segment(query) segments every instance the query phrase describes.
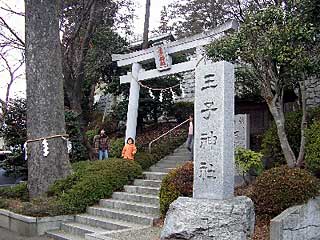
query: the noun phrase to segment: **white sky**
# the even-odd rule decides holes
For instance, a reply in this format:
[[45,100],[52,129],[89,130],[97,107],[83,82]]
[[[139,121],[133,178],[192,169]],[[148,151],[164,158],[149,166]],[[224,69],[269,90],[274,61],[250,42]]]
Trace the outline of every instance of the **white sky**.
[[[160,14],[162,7],[174,2],[174,0],[151,0],[150,21],[150,25],[149,29],[152,30],[158,27],[160,22]],[[139,34],[140,36],[143,32],[144,19],[145,11],[145,4],[146,0],[134,0],[137,6],[135,14],[137,16],[134,22],[134,34]],[[5,13],[0,10],[0,16],[6,20],[10,26],[14,27],[19,34],[19,35],[24,40],[24,19],[21,17],[16,17],[12,15]],[[24,75],[21,79],[17,79],[11,88],[10,97],[19,96],[25,96],[26,86],[25,78]],[[24,0],[0,0],[0,6],[3,7],[9,6],[13,9],[20,12],[24,11]],[[0,98],[5,100],[6,86],[8,84],[9,78],[8,74],[3,70],[3,66],[0,64]],[[12,53],[12,59],[16,58],[14,53]],[[22,73],[23,73],[24,69],[21,69]]]

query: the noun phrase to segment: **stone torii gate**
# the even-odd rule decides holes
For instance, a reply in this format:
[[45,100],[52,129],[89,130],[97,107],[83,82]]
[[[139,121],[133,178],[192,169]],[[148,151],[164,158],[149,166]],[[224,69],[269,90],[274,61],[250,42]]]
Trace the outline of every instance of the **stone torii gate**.
[[[127,54],[112,54],[112,60],[117,62],[117,66],[131,66],[133,72],[128,72],[127,75],[120,76],[120,83],[130,83],[130,90],[126,129],[126,140],[129,137],[136,138],[136,133],[138,110],[140,85],[139,85],[138,81],[148,80],[159,77],[195,70],[197,64],[202,57],[203,52],[202,47],[209,44],[215,40],[220,38],[230,31],[235,31],[238,27],[238,23],[233,20],[229,20],[229,21],[210,31],[192,36],[192,37],[187,38],[165,44],[160,44],[150,48]],[[197,49],[197,59],[172,65],[172,56],[178,53],[195,52]],[[152,61],[156,62],[157,69],[154,69],[146,71],[141,67],[143,63],[151,62]]]

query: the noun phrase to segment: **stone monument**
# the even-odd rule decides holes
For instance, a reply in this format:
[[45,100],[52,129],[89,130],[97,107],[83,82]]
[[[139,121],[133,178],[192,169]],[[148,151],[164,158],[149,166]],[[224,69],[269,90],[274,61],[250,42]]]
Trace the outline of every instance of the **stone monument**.
[[235,115],[234,124],[234,140],[235,148],[238,147],[240,147],[248,149],[250,148],[250,126],[249,115],[247,114],[237,114]]
[[213,239],[220,240],[239,240],[250,239],[253,233],[254,225],[254,213],[253,202],[248,198],[244,196],[238,197],[234,197],[234,81],[234,70],[232,64],[226,62],[210,63],[204,64],[200,64],[196,69],[195,96],[195,152],[193,198],[189,198],[181,197],[172,203],[167,215],[160,240],[171,239],[209,240]]

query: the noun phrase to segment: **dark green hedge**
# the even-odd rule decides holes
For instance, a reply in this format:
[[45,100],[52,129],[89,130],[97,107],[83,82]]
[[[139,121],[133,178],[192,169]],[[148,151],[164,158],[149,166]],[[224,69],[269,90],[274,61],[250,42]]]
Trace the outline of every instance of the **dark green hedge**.
[[[279,140],[275,123],[273,122],[271,126],[265,133],[263,137],[262,144],[262,148],[261,152],[262,152],[265,158],[269,159],[272,163],[270,167],[277,166],[285,164],[284,155],[283,155]],[[302,114],[300,110],[295,112],[290,112],[285,114],[285,128],[289,143],[292,149],[296,156],[298,156],[300,148],[301,133],[300,128],[301,130],[301,118]],[[307,120],[309,125],[316,121],[319,121],[320,117],[320,108],[313,108],[308,110],[308,118]]]
[[64,208],[67,213],[83,212],[89,206],[94,204],[102,198],[106,198],[110,197],[114,191],[122,189],[124,185],[142,175],[142,168],[135,162],[122,159],[109,159],[104,161],[84,162],[74,165],[75,172],[64,180],[60,180],[51,186],[49,191],[49,195],[57,197],[58,201]]
[[306,132],[306,147],[305,162],[307,169],[314,173],[316,176],[320,177],[320,121],[313,124],[312,124]]
[[170,154],[178,147],[182,145],[186,140],[186,134],[183,135],[174,137],[173,137],[162,142],[156,144],[152,147],[152,151],[150,154],[147,149],[138,150],[137,154],[135,156],[135,161],[140,164],[140,165],[144,171],[156,163],[161,159]]
[[163,180],[161,185],[159,197],[160,197],[160,212],[162,217],[165,217],[171,203],[179,197],[179,196],[192,197],[193,187],[193,162],[188,162],[180,167],[169,172],[169,173]]
[[297,168],[289,168],[286,166],[281,166],[266,171],[257,177],[255,184],[253,185],[251,197],[255,205],[256,214],[261,215],[266,215],[273,217],[279,214],[286,209],[292,206],[301,204],[318,195],[320,189],[319,180],[313,176],[308,171]]
[[10,186],[0,187],[0,197],[5,198],[20,199],[24,201],[28,201],[29,199],[29,195],[27,187],[27,183],[22,183],[12,186]]
[[194,114],[194,103],[192,102],[176,102],[172,107],[169,113],[170,116],[174,116],[179,123],[185,121],[189,116]]
[[[261,151],[264,156],[272,161],[272,166],[276,166],[280,165],[285,164],[285,162],[277,132],[277,129],[275,123],[272,123],[271,127],[266,131],[263,137],[262,144],[262,151]],[[285,115],[285,129],[287,134],[288,140],[292,149],[296,156],[299,152],[300,144],[301,133],[300,129],[301,121],[301,116],[302,116],[301,112],[290,112]]]

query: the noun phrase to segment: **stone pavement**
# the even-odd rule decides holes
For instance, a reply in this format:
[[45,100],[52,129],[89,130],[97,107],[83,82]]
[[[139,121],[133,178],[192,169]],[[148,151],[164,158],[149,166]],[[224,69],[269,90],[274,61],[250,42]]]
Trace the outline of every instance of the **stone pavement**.
[[[142,231],[129,231],[125,233],[118,234],[114,234],[113,237],[114,237],[118,240],[147,240],[159,240],[161,228],[157,227],[153,227],[145,229]],[[43,236],[35,237],[29,237],[19,236],[17,233],[11,232],[3,228],[0,228],[0,240],[54,240],[51,238]]]
[[1,228],[0,229],[0,240],[52,240],[52,238],[44,237],[46,236],[34,237],[28,237],[20,236],[16,233],[8,231],[7,229]]
[[151,228],[147,228],[139,230],[126,231],[121,233],[117,233],[108,235],[111,239],[120,240],[158,240],[160,239],[160,235],[161,229],[160,227],[149,227]]

